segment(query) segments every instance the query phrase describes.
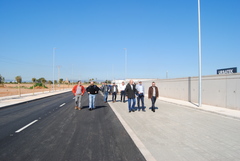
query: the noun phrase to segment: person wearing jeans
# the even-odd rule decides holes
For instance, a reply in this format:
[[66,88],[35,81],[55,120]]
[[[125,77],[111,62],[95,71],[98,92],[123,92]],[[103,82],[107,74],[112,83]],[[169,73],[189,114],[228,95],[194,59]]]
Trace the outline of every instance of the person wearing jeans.
[[96,95],[94,94],[89,94],[89,110],[91,110],[95,108],[95,99]]
[[110,90],[110,87],[106,84],[108,83],[104,83],[104,84],[101,88],[102,91],[104,96],[104,102],[106,103],[108,98],[108,94]]
[[138,92],[137,95],[138,96],[137,99],[138,110],[139,112],[141,108],[140,105],[140,101],[141,99],[142,111],[146,112],[145,111],[144,106],[144,86],[143,86],[141,81],[138,82],[140,83],[136,85],[136,88]]
[[88,89],[86,89],[89,95],[89,109],[90,111],[94,109],[95,107],[95,98],[97,93],[98,95],[98,91],[100,90],[95,84],[94,86],[94,82],[91,82],[89,86],[86,88]]
[[159,96],[159,94],[158,87],[155,86],[155,82],[152,82],[152,86],[149,87],[148,94],[148,98],[151,99],[152,103],[152,107],[151,108],[154,113],[155,111],[155,104],[156,100]]
[[129,112],[134,112],[135,110],[134,111],[135,105],[135,101],[136,103],[135,99],[135,95],[137,92],[135,85],[133,84],[133,80],[130,80],[126,87],[125,91],[126,95],[126,96],[128,99],[128,106]]

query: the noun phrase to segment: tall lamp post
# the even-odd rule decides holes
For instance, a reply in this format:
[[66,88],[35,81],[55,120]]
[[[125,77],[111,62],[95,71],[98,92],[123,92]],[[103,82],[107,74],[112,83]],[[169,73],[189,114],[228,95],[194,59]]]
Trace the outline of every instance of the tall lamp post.
[[127,48],[124,48],[125,54],[125,81],[127,78]]
[[201,67],[202,69],[201,64],[202,64],[201,59],[201,28],[200,13],[200,0],[198,0],[198,40],[199,38],[198,42],[198,46],[199,52],[198,50],[199,60],[199,85],[198,83],[199,89],[199,93],[198,95],[199,107],[203,106],[202,105],[202,71]]
[[55,64],[55,53],[56,47],[54,47],[53,50],[53,92],[55,90],[54,81],[55,78],[54,77],[55,70],[54,72]]

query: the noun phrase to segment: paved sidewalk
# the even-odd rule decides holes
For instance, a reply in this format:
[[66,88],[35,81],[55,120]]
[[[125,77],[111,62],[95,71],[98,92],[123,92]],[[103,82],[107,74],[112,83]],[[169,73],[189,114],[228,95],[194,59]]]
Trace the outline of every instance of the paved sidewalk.
[[128,113],[128,103],[117,102],[113,103],[110,101],[108,102],[115,113],[133,140],[147,160],[170,161],[188,161],[195,160],[199,161],[214,160],[240,160],[240,115],[240,111],[232,110],[216,107],[204,105],[199,108],[195,105],[188,102],[165,98],[159,98],[156,102],[156,107],[158,108],[155,113],[150,110],[151,102],[150,100],[145,98],[146,112],[138,111]]
[[235,110],[222,107],[218,107],[209,105],[202,104],[202,107],[198,107],[198,104],[197,103],[193,103],[185,101],[173,99],[164,97],[160,97],[159,100],[166,102],[174,103],[175,104],[182,105],[186,107],[190,107],[196,109],[205,111],[210,112],[211,112],[222,115],[235,118],[238,119],[240,119],[240,110]]
[[36,93],[22,94],[21,96],[17,95],[2,97],[0,97],[0,108],[12,105],[26,102],[34,100],[39,99],[50,96],[58,94],[68,92],[72,90],[70,89],[63,89],[65,90],[60,90],[48,92],[43,92],[45,93],[41,92]]

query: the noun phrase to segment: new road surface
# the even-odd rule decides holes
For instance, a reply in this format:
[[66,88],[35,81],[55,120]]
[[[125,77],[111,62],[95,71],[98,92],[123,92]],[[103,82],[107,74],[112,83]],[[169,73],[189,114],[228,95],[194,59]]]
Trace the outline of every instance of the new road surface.
[[74,104],[73,95],[69,92],[53,96],[0,109],[0,161],[31,161],[35,160],[50,161],[74,161],[97,160],[101,161],[126,160],[145,160],[145,159],[136,146],[110,107],[108,103],[104,103],[101,94],[97,95],[96,100],[96,108],[92,111],[88,111],[88,98],[86,93],[82,99],[83,110],[79,111],[74,109]]

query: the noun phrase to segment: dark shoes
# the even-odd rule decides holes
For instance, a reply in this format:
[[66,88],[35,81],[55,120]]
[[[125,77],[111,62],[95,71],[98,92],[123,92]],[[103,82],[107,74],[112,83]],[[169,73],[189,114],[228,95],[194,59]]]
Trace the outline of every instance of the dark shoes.
[[133,109],[129,111],[129,113],[134,112],[136,111]]
[[92,111],[92,108],[89,108],[89,111]]
[[155,112],[155,107],[152,107],[152,111]]

